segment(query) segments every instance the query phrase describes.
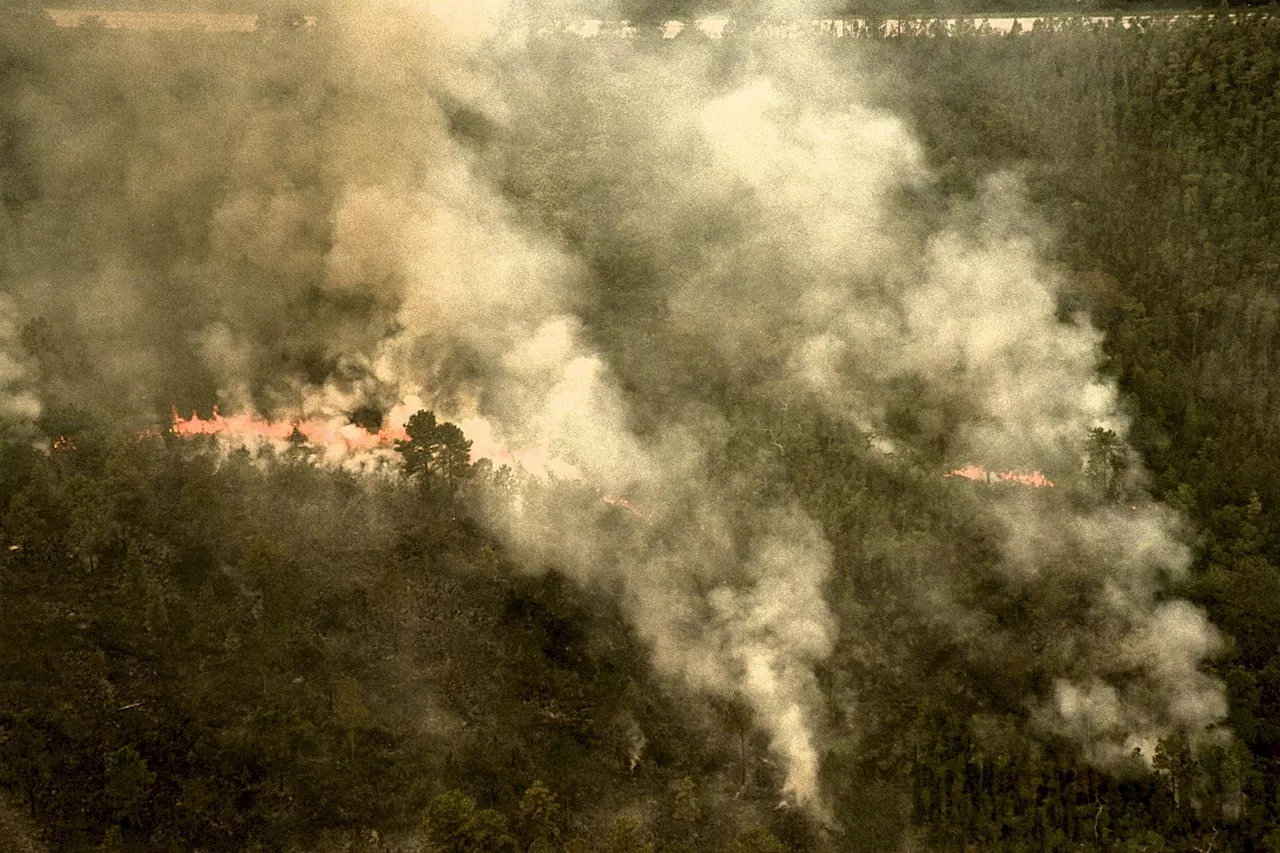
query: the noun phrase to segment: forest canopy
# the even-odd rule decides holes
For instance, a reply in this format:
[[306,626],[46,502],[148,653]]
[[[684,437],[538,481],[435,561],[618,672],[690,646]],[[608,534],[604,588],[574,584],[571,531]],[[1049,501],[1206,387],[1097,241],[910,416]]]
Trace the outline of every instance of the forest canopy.
[[817,851],[928,850],[1266,850],[1280,845],[1279,472],[1274,447],[1280,203],[1280,21],[1265,14],[1120,25],[1067,19],[1008,37],[965,27],[933,36],[799,41],[485,41],[468,18],[374,18],[333,3],[327,27],[266,29],[247,35],[57,29],[40,16],[6,17],[0,47],[0,828],[53,850]]

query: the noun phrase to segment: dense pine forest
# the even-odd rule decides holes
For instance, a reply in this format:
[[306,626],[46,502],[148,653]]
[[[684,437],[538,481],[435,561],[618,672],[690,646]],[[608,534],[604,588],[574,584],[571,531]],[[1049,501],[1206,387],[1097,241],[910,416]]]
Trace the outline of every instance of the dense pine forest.
[[[684,40],[633,45],[550,37],[482,58],[418,32],[285,29],[246,36],[57,30],[36,15],[7,17],[0,29],[0,803],[14,842],[61,851],[517,851],[600,853],[844,851],[1255,851],[1280,849],[1280,456],[1280,16],[1099,25],[1068,19],[1011,37],[980,33],[770,45]],[[866,421],[780,381],[795,359],[777,344],[797,322],[780,301],[763,323],[710,292],[721,281],[747,281],[759,303],[837,262],[791,243],[806,228],[850,259],[879,237],[840,232],[839,216],[862,217],[866,195],[891,213],[889,259],[852,285],[853,301],[879,299],[959,240],[928,236],[1002,229],[989,243],[1032,247],[1055,328],[1097,329],[1097,387],[1113,388],[1121,417],[1045,441],[1076,456],[972,439],[982,379],[949,362],[938,368],[854,372]],[[510,460],[470,460],[465,409],[499,412],[521,371],[483,349],[543,308],[550,277],[574,281],[574,330],[610,368],[634,443],[613,445],[604,402],[561,429],[613,455],[571,459],[586,475],[537,474]],[[369,464],[348,464],[301,430],[270,444],[173,432],[173,412],[244,411],[284,419],[336,412],[375,432],[402,402],[353,351],[452,314],[448,303],[413,303],[408,278],[442,289],[481,268],[497,289],[448,291],[495,318],[444,356],[420,343],[406,356],[437,394]],[[710,156],[663,123],[705,87],[730,117],[781,49],[805,55],[776,74],[779,97],[858,106],[847,122],[812,133],[818,196],[777,213],[766,196],[788,194],[786,172],[718,189],[693,168]],[[739,664],[733,616],[778,569],[780,601],[805,603],[788,568],[813,558],[820,603],[777,678],[799,696],[817,762],[811,795],[770,693],[750,680],[721,683]],[[725,586],[746,591],[722,613],[726,651],[681,658],[698,640],[658,617]],[[1134,596],[1139,629],[1116,627],[1107,579],[1150,550],[1170,553]],[[1124,697],[1102,733],[1069,723],[1070,681]],[[692,571],[675,593],[638,576],[721,547],[748,569]],[[972,464],[1043,470],[1051,489],[944,476]],[[515,218],[578,260],[483,261],[525,241]],[[814,208],[825,188],[895,158],[901,175]],[[983,308],[1019,327],[1021,255],[1001,248],[1014,283]],[[1067,381],[1046,368],[1019,406],[1054,413]],[[1023,575],[1008,570],[1009,518],[1035,530]],[[448,220],[416,265],[399,225]],[[712,434],[693,467],[672,461],[695,427]],[[456,214],[485,192],[497,199],[477,214],[420,217],[416,198]],[[1167,637],[1197,648],[1190,671],[1162,662]],[[1116,542],[1080,545],[1104,520]],[[466,101],[481,79],[504,95]],[[472,226],[495,244],[470,256]],[[760,223],[778,220],[777,236],[753,243]],[[808,106],[783,134],[809,132]],[[550,346],[515,350],[524,365]],[[940,316],[979,310],[956,300]]]

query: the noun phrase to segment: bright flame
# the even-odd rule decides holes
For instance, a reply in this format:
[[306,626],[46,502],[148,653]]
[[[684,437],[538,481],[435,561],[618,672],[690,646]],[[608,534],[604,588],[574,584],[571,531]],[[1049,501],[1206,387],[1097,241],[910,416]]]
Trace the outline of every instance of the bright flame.
[[945,473],[944,477],[958,477],[977,482],[994,483],[1000,482],[1011,483],[1038,488],[1051,488],[1055,484],[1042,472],[1037,470],[1026,472],[1017,471],[989,472],[981,466],[972,463],[964,467]]
[[1038,488],[1044,488],[1053,487],[1053,483],[1040,471],[1023,472],[1008,471],[997,474],[1000,480]]
[[[282,445],[291,440],[295,432],[315,447],[337,456],[365,451],[392,448],[395,442],[409,437],[403,426],[405,419],[398,408],[388,419],[389,425],[373,432],[339,419],[302,419],[271,421],[250,414],[222,415],[215,406],[212,417],[202,418],[195,414],[188,418],[181,417],[175,410],[171,430],[175,435],[186,437],[205,435],[221,436],[245,443],[271,443]],[[545,448],[510,450],[499,441],[490,422],[480,417],[457,420],[457,425],[471,443],[470,462],[488,458],[497,465],[507,465],[520,468],[541,479],[583,480],[583,473],[569,462],[555,457]],[[630,508],[624,499],[607,497],[606,501]]]
[[224,435],[241,440],[254,440],[278,442],[288,441],[296,432],[312,444],[329,449],[359,451],[391,446],[396,440],[409,438],[403,429],[381,429],[375,432],[370,432],[355,424],[336,421],[304,420],[273,422],[245,414],[224,416],[215,407],[212,417],[204,420],[194,413],[190,419],[184,419],[174,412],[174,422],[171,428],[174,434],[185,437],[201,435]]
[[[174,410],[171,431],[180,437],[220,436],[246,444],[270,443],[281,449],[298,434],[333,460],[362,452],[391,449],[396,441],[408,439],[398,408],[389,419],[391,426],[371,432],[355,424],[332,420],[300,419],[274,422],[247,414],[224,416],[215,407],[210,418],[201,418],[194,412],[190,418],[183,418]],[[497,441],[492,425],[485,418],[460,419],[457,425],[471,443],[469,459],[472,463],[486,458],[497,464],[519,468],[543,480],[554,478],[562,480],[583,481],[585,477],[577,467],[553,456],[544,448],[515,451],[507,449]],[[643,518],[642,512],[625,498],[607,494],[597,487],[591,486],[602,502]],[[63,438],[54,443],[55,450],[76,449],[69,439]]]

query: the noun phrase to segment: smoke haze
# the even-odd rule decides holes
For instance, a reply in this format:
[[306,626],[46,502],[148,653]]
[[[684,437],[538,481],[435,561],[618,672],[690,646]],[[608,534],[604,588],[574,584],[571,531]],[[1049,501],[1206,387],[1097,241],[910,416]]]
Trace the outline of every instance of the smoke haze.
[[[815,670],[841,641],[876,642],[852,617],[834,614],[826,596],[837,564],[825,530],[774,472],[773,458],[727,459],[743,395],[784,417],[791,408],[821,412],[867,437],[869,466],[908,458],[924,478],[964,463],[1080,475],[1092,429],[1126,432],[1114,385],[1098,373],[1101,337],[1082,317],[1058,317],[1059,273],[1042,260],[1050,238],[1010,173],[991,176],[973,198],[943,199],[909,126],[877,107],[853,56],[815,44],[742,41],[596,44],[530,37],[509,25],[564,15],[554,4],[329,4],[314,35],[229,43],[225,53],[184,56],[176,36],[132,40],[121,50],[103,33],[77,43],[81,60],[106,71],[66,89],[35,47],[10,109],[24,126],[31,185],[9,186],[0,253],[0,419],[35,422],[44,406],[85,406],[144,421],[198,406],[277,417],[345,417],[363,405],[407,417],[415,400],[447,420],[470,420],[508,448],[546,451],[604,494],[626,497],[644,517],[619,521],[617,509],[531,480],[514,500],[492,506],[492,524],[535,571],[549,565],[619,596],[660,671],[699,691],[746,700],[784,770],[786,797],[820,810],[819,769],[828,710]],[[1139,472],[1124,484],[1135,507],[1021,490],[982,496],[998,542],[991,572],[1038,603],[1024,623],[1005,625],[943,568],[900,583],[923,624],[939,625],[976,660],[1007,660],[1034,726],[1076,739],[1091,760],[1113,767],[1175,731],[1197,738],[1226,715],[1222,687],[1200,669],[1220,641],[1200,610],[1163,592],[1190,562],[1174,513],[1143,500]],[[51,331],[48,348],[22,344],[21,322],[39,316]]]

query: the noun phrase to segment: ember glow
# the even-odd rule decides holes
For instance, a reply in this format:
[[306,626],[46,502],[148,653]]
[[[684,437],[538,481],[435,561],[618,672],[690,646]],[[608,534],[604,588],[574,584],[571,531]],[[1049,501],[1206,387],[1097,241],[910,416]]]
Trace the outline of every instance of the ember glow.
[[943,476],[948,477],[957,477],[977,482],[994,483],[1009,483],[1027,486],[1035,488],[1050,488],[1055,485],[1043,472],[1036,470],[1027,472],[1017,471],[989,472],[981,466],[974,464],[970,464],[965,467],[953,470]]
[[625,498],[609,495],[605,493],[597,487],[593,487],[594,491],[599,495],[601,501],[612,506],[620,508],[637,517],[644,517],[643,513],[633,504]]

